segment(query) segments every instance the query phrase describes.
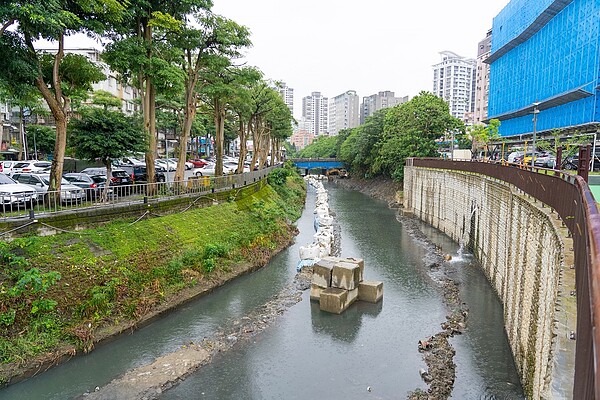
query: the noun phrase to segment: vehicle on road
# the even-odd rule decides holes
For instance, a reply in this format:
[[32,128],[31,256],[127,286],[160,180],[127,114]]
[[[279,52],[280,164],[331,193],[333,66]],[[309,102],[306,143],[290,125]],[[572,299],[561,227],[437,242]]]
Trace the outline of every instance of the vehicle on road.
[[18,208],[24,208],[28,206],[32,206],[37,200],[37,191],[29,186],[19,183],[7,176],[0,173],[0,203],[2,206],[3,210]]
[[[50,174],[22,173],[16,173],[12,175],[14,180],[22,184],[34,188],[38,193],[38,197],[41,195],[45,195],[48,191],[50,183]],[[63,178],[61,182],[60,195],[60,199],[62,203],[72,203],[84,201],[86,197],[85,191],[81,188],[72,184],[67,180]]]

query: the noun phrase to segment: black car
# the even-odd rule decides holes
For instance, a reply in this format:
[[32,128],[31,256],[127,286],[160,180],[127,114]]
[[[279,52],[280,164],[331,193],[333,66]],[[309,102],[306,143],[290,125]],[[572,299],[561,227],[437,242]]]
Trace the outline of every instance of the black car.
[[[131,178],[134,183],[145,183],[148,181],[147,174],[147,166],[131,165],[122,165],[118,167],[125,171]],[[155,182],[165,182],[166,180],[165,170],[163,168],[155,167]]]

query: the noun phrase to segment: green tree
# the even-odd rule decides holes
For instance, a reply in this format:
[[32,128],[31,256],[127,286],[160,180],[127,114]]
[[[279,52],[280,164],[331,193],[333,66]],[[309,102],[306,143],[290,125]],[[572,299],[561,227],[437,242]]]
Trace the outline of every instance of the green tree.
[[408,102],[394,107],[386,114],[384,130],[385,134],[373,167],[374,172],[389,176],[397,180],[401,180],[403,175],[405,159],[409,157],[433,157],[438,155],[436,140],[449,131],[464,132],[464,123],[450,115],[448,104],[442,99],[428,92],[422,92]]
[[[49,1],[31,0],[25,7],[22,1],[5,1],[0,4],[0,54],[10,54],[10,57],[0,57],[0,80],[9,85],[20,86],[35,86],[40,92],[47,104],[55,120],[56,128],[56,143],[54,151],[50,181],[50,190],[59,189],[62,176],[62,169],[66,146],[68,117],[71,107],[72,95],[76,94],[80,84],[89,84],[88,68],[76,57],[66,57],[64,49],[64,40],[67,35],[83,31],[92,35],[102,33],[107,23],[115,23],[121,19],[123,8],[119,0],[91,0]],[[44,39],[56,42],[59,50],[53,56],[35,51],[34,40]]]
[[[172,32],[170,42],[181,55],[178,63],[183,72],[184,80],[184,96],[183,123],[180,140],[179,161],[174,181],[182,181],[184,172],[184,162],[186,158],[187,143],[190,137],[193,123],[195,119],[201,90],[204,85],[210,85],[210,81],[202,80],[203,73],[209,68],[221,65],[210,61],[216,57],[235,58],[240,56],[239,50],[250,45],[249,34],[248,30],[232,21],[207,11],[188,16],[186,26],[182,29]],[[216,135],[221,135],[220,124]]]
[[120,73],[123,80],[132,84],[140,90],[141,106],[143,117],[143,126],[148,146],[146,154],[146,162],[149,182],[153,182],[155,174],[154,161],[157,150],[156,133],[156,95],[175,96],[183,92],[183,77],[180,68],[173,61],[178,55],[167,41],[167,32],[175,32],[181,30],[188,15],[192,15],[212,7],[212,0],[181,0],[172,2],[161,0],[129,0],[126,4],[126,13],[129,17],[121,24],[115,24],[110,35],[111,43],[107,46],[103,57],[112,69]]
[[[26,129],[27,133],[27,147],[35,154],[36,152],[44,156],[52,153],[55,147],[56,139],[56,131],[50,127],[43,125],[28,125]],[[37,153],[36,158],[37,160]]]
[[341,159],[350,169],[352,173],[363,176],[370,176],[375,175],[374,164],[384,137],[385,118],[390,109],[382,109],[367,118],[364,124],[352,130],[352,131],[339,147],[339,154]]
[[[110,182],[112,160],[122,157],[132,152],[145,152],[147,146],[141,125],[135,118],[127,116],[118,111],[89,107],[81,110],[81,119],[72,120],[70,124],[70,140],[75,150],[75,154],[79,157],[90,160],[100,159],[107,168],[107,183]],[[103,198],[107,198],[108,184],[103,194]]]
[[499,131],[500,121],[496,119],[491,119],[488,125],[474,125],[469,128],[469,134],[472,139],[473,145],[473,150],[476,151],[480,148],[483,148],[485,152],[485,157],[488,157],[489,143],[497,141],[500,139]]
[[120,108],[122,105],[122,100],[118,98],[111,93],[103,90],[98,90],[93,92],[92,97],[92,103],[100,106],[105,109],[114,108]]
[[334,136],[328,136],[324,135],[318,137],[309,145],[300,151],[299,158],[335,158],[337,154],[337,138]]

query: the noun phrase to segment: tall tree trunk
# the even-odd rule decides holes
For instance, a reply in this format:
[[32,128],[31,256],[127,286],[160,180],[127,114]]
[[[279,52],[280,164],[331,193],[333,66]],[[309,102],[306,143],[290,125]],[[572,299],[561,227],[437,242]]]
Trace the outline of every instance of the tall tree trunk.
[[243,171],[246,154],[247,151],[246,146],[246,129],[245,125],[244,120],[241,114],[238,114],[239,124],[239,129],[238,134],[240,141],[240,149],[238,161],[237,173],[242,173]]
[[215,171],[215,176],[219,176],[223,175],[223,156],[224,136],[224,132],[225,110],[223,105],[219,99],[214,99],[214,120],[216,132],[215,135],[215,154],[216,158]]

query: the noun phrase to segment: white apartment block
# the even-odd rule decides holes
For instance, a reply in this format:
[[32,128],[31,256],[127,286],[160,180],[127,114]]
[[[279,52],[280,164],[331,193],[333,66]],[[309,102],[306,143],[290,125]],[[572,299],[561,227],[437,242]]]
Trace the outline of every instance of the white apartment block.
[[[119,82],[117,73],[110,70],[109,66],[101,61],[101,52],[94,48],[66,48],[64,53],[77,54],[82,55],[101,68],[103,73],[106,77],[106,79],[92,85],[93,90],[103,90],[112,94],[116,97],[122,100],[122,112],[129,115],[133,114],[140,107],[136,105],[135,100],[139,95],[138,89],[132,87],[128,85],[124,85]],[[58,49],[41,49],[42,52],[55,53]]]
[[404,103],[408,101],[408,96],[400,97],[395,97],[395,93],[391,91],[382,91],[372,95],[371,96],[363,97],[363,101],[361,105],[360,118],[360,124],[364,124],[366,118],[372,115],[377,111]]
[[475,102],[473,121],[476,124],[483,124],[483,121],[487,120],[488,114],[489,82],[490,66],[483,61],[488,58],[491,52],[492,29],[487,32],[486,38],[479,42],[477,55],[476,66]]
[[333,136],[338,134],[340,130],[353,128],[359,126],[360,119],[359,112],[359,98],[355,90],[349,90],[335,97],[330,101],[329,112],[329,135]]
[[292,115],[293,115],[294,97],[294,89],[287,86],[288,85],[284,82],[280,82],[277,86],[276,90],[279,92],[284,102],[288,107]]
[[443,98],[449,105],[451,115],[471,125],[473,121],[465,121],[465,117],[469,117],[474,112],[475,106],[475,90],[476,68],[476,60],[472,59],[467,59],[449,51],[439,52],[442,58],[441,62],[433,66],[433,93],[439,97]]
[[312,92],[311,96],[307,96],[302,99],[302,116],[309,123],[308,132],[316,136],[324,134],[327,134],[328,124],[328,98],[322,96],[320,92]]

